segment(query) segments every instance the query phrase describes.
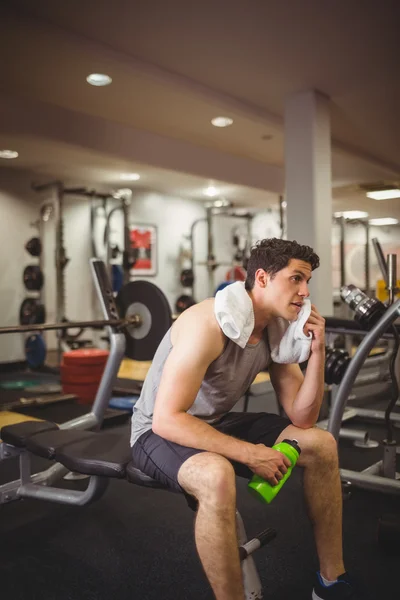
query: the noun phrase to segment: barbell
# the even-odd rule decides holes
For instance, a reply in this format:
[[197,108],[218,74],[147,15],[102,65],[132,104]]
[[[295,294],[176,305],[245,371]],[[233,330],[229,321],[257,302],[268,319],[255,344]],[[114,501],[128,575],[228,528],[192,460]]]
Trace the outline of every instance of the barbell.
[[27,314],[28,307],[26,303],[24,316],[29,323],[17,326],[0,327],[0,334],[6,334],[49,331],[50,330],[64,330],[76,328],[99,328],[107,326],[123,330],[126,338],[126,348],[125,355],[133,360],[144,361],[152,360],[159,344],[172,323],[172,316],[168,301],[164,294],[156,285],[146,281],[132,281],[122,287],[116,298],[116,302],[121,318],[108,320],[67,321],[60,323],[41,323],[35,322],[35,310],[43,305],[30,304],[32,313]]

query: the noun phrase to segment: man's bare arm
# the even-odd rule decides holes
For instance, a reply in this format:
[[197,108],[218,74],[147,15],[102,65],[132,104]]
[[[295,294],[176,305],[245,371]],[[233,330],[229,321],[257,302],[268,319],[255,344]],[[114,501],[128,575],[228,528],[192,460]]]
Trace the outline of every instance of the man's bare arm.
[[313,426],[317,421],[323,397],[324,387],[323,369],[324,365],[324,357],[320,354],[312,354],[309,360],[305,376],[304,377],[298,364],[271,364],[269,369],[271,381],[280,403],[284,409],[286,414],[295,426],[302,428],[308,428]]

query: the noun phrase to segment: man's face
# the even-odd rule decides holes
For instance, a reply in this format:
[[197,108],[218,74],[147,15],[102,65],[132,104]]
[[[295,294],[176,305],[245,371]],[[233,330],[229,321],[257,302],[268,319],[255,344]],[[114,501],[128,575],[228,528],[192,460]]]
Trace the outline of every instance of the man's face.
[[291,321],[296,320],[302,306],[304,299],[309,296],[308,283],[311,278],[311,265],[307,262],[296,259],[291,259],[287,267],[277,272],[272,279],[268,276],[268,282],[266,288],[266,300],[267,306],[273,316],[280,316]]

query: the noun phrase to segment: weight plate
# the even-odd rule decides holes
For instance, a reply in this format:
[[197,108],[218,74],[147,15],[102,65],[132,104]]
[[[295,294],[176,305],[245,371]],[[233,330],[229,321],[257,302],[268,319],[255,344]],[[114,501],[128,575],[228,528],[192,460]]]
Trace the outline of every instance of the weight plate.
[[184,294],[180,296],[179,296],[176,302],[175,307],[175,308],[178,313],[182,313],[183,312],[187,309],[195,304],[193,297]]
[[39,291],[42,289],[44,281],[44,276],[39,266],[35,265],[29,265],[24,269],[23,276],[23,281],[26,288],[31,291]]
[[63,365],[105,365],[109,355],[109,351],[96,348],[86,348],[68,351],[63,353]]
[[192,287],[194,282],[194,274],[192,269],[183,269],[180,275],[180,280],[183,287]]
[[46,346],[45,342],[43,338],[40,334],[32,334],[26,339],[25,346],[25,355],[27,363],[30,368],[35,369],[40,367],[44,364],[46,356]]
[[[141,280],[130,282],[123,287],[119,293],[116,299],[117,304],[121,318],[125,318],[133,305],[137,306],[137,313],[142,319],[142,324],[137,327],[132,326],[126,329],[126,356],[134,360],[141,361],[148,361],[152,360],[159,344],[172,323],[171,310],[167,299],[162,291],[155,285],[150,282]],[[139,332],[139,337],[136,336],[136,332]],[[132,315],[132,311],[128,314]]]
[[39,303],[36,299],[32,298],[26,298],[22,303],[20,309],[19,316],[20,324],[23,325],[40,324],[45,322],[45,310],[44,305]]
[[36,257],[40,256],[42,250],[41,239],[37,237],[33,237],[26,243],[25,248],[29,254]]

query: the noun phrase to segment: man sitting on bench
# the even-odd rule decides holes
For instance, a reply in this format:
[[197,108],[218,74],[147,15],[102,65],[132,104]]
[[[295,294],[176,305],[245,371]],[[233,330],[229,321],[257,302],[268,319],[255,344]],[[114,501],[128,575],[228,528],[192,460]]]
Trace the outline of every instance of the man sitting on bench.
[[[298,440],[301,450],[298,465],[304,467],[304,491],[313,527],[320,564],[312,596],[313,600],[332,600],[358,597],[345,570],[342,553],[342,498],[336,441],[331,434],[315,427],[324,393],[325,337],[324,320],[313,305],[303,332],[312,334],[311,353],[304,377],[298,365],[272,363],[268,341],[268,324],[278,316],[292,322],[296,320],[305,298],[309,297],[308,284],[313,270],[319,266],[319,258],[310,247],[279,239],[266,239],[257,243],[250,255],[245,286],[254,311],[254,327],[244,349],[225,336],[215,316],[214,298],[207,299],[183,312],[160,343],[133,414],[131,443],[134,463],[143,472],[173,490],[182,492],[198,502],[195,530],[196,545],[204,569],[217,600],[244,600],[244,593],[236,533],[236,497],[235,474],[249,478],[255,473],[276,486],[290,464],[285,456],[270,447],[285,438]],[[230,412],[259,372],[267,368],[278,399],[288,418],[273,414]]]

